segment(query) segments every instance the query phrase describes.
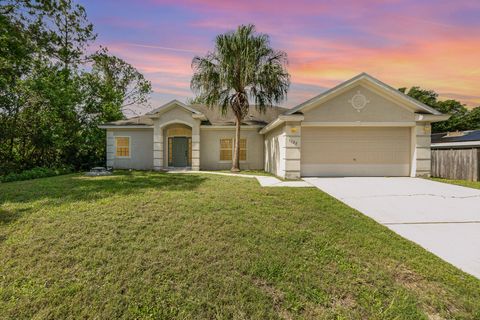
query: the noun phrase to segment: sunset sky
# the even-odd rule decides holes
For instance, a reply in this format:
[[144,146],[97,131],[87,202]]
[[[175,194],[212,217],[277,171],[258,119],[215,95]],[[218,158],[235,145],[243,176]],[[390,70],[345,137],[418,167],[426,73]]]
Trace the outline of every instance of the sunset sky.
[[184,101],[193,95],[188,86],[192,74],[191,62],[194,55],[203,55],[212,48],[215,35],[234,29],[240,24],[255,23],[258,31],[270,35],[272,46],[287,53],[289,60],[288,69],[293,79],[286,106],[291,107],[361,72],[366,72],[395,87],[408,87],[416,85],[437,91],[443,99],[454,98],[470,106],[480,106],[480,0],[443,1],[439,0],[373,0],[363,1],[347,0],[325,1],[304,0],[286,1],[272,1],[170,0],[80,0],[99,34],[97,42],[108,47],[112,53],[123,58],[140,70],[153,84],[152,106],[157,106],[174,98]]

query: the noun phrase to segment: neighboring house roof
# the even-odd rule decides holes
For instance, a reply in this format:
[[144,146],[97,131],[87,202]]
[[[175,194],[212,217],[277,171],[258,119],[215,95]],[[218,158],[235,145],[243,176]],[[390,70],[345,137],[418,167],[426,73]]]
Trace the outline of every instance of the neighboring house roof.
[[435,148],[436,147],[469,147],[480,146],[480,130],[471,130],[469,131],[465,131],[442,133],[435,133],[431,135],[431,146]]
[[345,91],[361,82],[367,82],[371,84],[375,87],[381,88],[392,96],[402,100],[408,104],[417,108],[422,112],[435,115],[443,115],[440,112],[430,107],[392,87],[373,77],[366,73],[362,73],[312,98],[289,110],[286,114],[292,114],[297,113],[317,102],[329,100],[341,92]]

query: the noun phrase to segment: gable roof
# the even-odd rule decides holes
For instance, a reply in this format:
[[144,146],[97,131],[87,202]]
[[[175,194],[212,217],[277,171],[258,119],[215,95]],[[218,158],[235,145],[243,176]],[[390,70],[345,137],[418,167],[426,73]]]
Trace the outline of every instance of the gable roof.
[[166,111],[176,106],[179,106],[195,114],[200,114],[202,113],[198,111],[175,99],[171,101],[145,114],[148,115],[154,115],[161,112]]
[[[179,106],[191,112],[196,115],[201,115],[208,124],[215,126],[235,126],[235,118],[230,109],[224,116],[218,107],[210,107],[198,104],[188,106],[177,100],[173,100],[168,103],[161,106],[145,114],[146,115],[137,116],[122,120],[114,121],[102,124],[100,127],[104,128],[111,127],[135,127],[139,128],[143,127],[148,128],[153,126],[153,122],[156,114],[165,112],[174,107]],[[285,108],[275,106],[266,108],[264,112],[260,112],[255,106],[251,106],[247,115],[243,120],[242,125],[259,126],[264,126],[274,120],[280,115],[289,110]]]
[[[249,111],[242,122],[242,125],[251,125],[264,126],[274,120],[280,115],[288,111],[289,109],[281,107],[275,106],[270,107],[266,107],[265,112],[260,112],[258,108],[254,105],[249,107]],[[203,114],[211,125],[218,126],[235,126],[235,117],[229,109],[225,115],[222,114],[219,107],[209,107],[205,105],[196,104],[189,106]]]
[[318,102],[327,101],[339,94],[361,83],[368,83],[389,95],[397,98],[409,105],[416,108],[422,112],[435,115],[441,115],[442,113],[411,97],[375,78],[364,72],[312,98],[291,109],[286,114],[288,115],[300,112],[304,109]]
[[141,115],[143,116],[137,116],[122,120],[114,121],[105,123],[98,127],[101,127],[99,128],[114,127],[123,127],[121,126],[136,127],[140,128],[143,127],[148,128],[153,126],[153,122],[152,118],[146,115]]

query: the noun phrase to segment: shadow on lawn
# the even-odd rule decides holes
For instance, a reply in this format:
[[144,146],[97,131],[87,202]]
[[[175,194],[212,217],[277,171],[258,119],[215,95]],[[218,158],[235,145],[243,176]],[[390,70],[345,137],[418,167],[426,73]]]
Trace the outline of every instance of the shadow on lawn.
[[[116,195],[126,195],[151,189],[158,191],[191,191],[197,188],[206,178],[191,174],[171,174],[151,172],[135,172],[120,171],[110,176],[90,177],[79,175],[70,175],[10,183],[0,184],[0,225],[10,223],[18,219],[26,212],[32,210],[34,206],[33,202],[41,201],[43,205],[59,205],[79,201],[93,201]],[[8,202],[20,207],[13,209],[7,209],[3,206]]]

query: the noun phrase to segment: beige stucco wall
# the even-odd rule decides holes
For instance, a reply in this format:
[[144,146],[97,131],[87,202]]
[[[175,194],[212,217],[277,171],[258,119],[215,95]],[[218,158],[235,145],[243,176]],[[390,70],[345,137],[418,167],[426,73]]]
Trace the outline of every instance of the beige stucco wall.
[[285,136],[284,129],[285,125],[281,125],[269,132],[264,135],[265,155],[265,171],[269,172],[278,176],[283,177],[285,176]]
[[[115,169],[127,169],[150,170],[153,168],[153,129],[107,129],[107,166],[111,166]],[[115,158],[115,136],[126,136],[130,137],[130,158]]]
[[[347,91],[318,106],[313,106],[304,112],[304,122],[355,122],[359,121],[366,122],[401,122],[414,121],[415,116],[413,112],[383,97],[379,94],[364,86],[358,85]],[[358,92],[362,93],[369,101],[365,107],[359,112],[353,108],[349,100]]]
[[[223,170],[230,169],[232,165],[232,161],[220,161],[220,138],[235,138],[235,129],[215,129],[200,127],[200,134],[201,147],[200,152],[200,170]],[[261,170],[264,168],[263,163],[263,152],[264,148],[263,143],[263,135],[259,134],[257,129],[241,129],[241,138],[247,138],[247,161],[241,161],[240,164],[241,169]]]
[[431,173],[431,123],[417,123],[416,127],[413,128],[414,137],[413,141],[415,147],[414,152],[414,174],[411,175],[421,177],[429,177]]

